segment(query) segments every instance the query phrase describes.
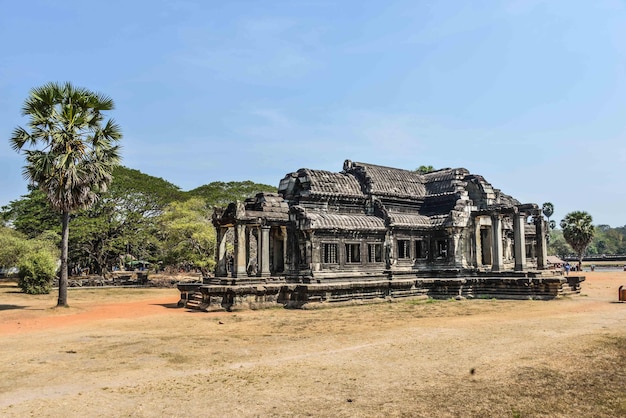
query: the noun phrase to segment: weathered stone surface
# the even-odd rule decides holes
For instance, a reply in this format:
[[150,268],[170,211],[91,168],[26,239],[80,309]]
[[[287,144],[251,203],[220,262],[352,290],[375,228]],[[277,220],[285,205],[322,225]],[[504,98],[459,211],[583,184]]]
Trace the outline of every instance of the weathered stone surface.
[[201,294],[201,304],[188,302],[185,306],[192,309],[211,310],[256,309],[274,306],[283,306],[287,308],[302,308],[320,306],[328,306],[357,301],[364,302],[387,301],[402,298],[431,298],[438,299],[461,298],[487,298],[547,300],[580,293],[580,283],[586,279],[582,276],[570,276],[540,275],[534,274],[507,277],[503,275],[482,275],[471,277],[454,276],[444,277],[370,281],[332,282],[309,284],[293,284],[258,286],[211,286],[203,285],[197,289],[196,295]]

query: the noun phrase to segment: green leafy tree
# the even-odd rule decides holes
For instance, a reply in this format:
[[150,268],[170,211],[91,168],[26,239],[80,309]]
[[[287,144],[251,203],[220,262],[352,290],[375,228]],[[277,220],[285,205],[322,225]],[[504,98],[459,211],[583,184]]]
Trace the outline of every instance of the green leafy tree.
[[57,260],[51,251],[32,251],[23,257],[20,261],[18,265],[19,270],[18,275],[18,285],[24,293],[31,294],[49,294],[53,280],[56,274],[57,266]]
[[20,260],[20,256],[28,252],[29,248],[26,236],[25,236],[19,232],[7,227],[0,227],[0,267],[7,268],[16,267]]
[[625,238],[618,228],[612,228],[608,225],[596,225],[594,237],[587,251],[589,254],[606,255],[620,255],[624,253],[625,247],[624,242]]
[[201,269],[204,275],[213,270],[215,262],[216,234],[210,218],[211,213],[202,199],[194,198],[183,202],[175,202],[169,205],[161,217],[161,222],[163,234],[165,262],[170,265],[189,265]]
[[273,186],[255,183],[251,181],[245,181],[241,182],[213,182],[199,187],[186,193],[190,197],[198,197],[204,200],[206,204],[209,208],[215,206],[226,206],[237,199],[242,201],[259,193],[263,192],[276,193],[278,189]]
[[25,293],[34,294],[49,293],[56,272],[59,253],[58,246],[58,237],[53,233],[44,233],[39,237],[32,239],[27,238],[24,234],[7,227],[0,227],[0,266],[5,268],[18,267],[18,285]]
[[[68,263],[70,267],[74,266],[89,267],[91,272],[104,275],[120,262],[120,255],[130,253],[135,257],[157,262],[160,241],[158,235],[158,217],[168,203],[187,199],[185,192],[181,192],[178,187],[166,181],[123,166],[116,166],[111,174],[113,178],[108,190],[88,209],[75,212],[71,216],[72,233],[69,239]],[[47,231],[60,233],[60,216],[50,205],[41,190],[31,188],[30,193],[2,208],[2,215],[6,222],[21,232],[32,238],[38,236]]]
[[626,226],[622,226],[622,227],[613,228],[614,235],[617,242],[616,243],[616,254],[626,254]]
[[565,258],[569,255],[574,253],[572,248],[565,240],[563,236],[563,231],[559,230],[553,230],[550,234],[550,240],[548,246],[548,255],[555,255],[561,258]]
[[35,187],[28,185],[29,193],[17,200],[11,202],[2,208],[1,215],[4,222],[13,228],[31,238],[35,238],[45,231],[49,230],[56,231],[59,235],[61,232],[61,217],[59,213],[53,209],[48,201],[44,192]]
[[119,147],[117,143],[121,138],[120,128],[111,118],[105,122],[104,112],[112,110],[114,106],[113,100],[105,96],[70,84],[49,83],[31,91],[22,108],[22,114],[30,119],[26,128],[16,127],[10,140],[13,150],[25,153],[26,164],[23,171],[24,177],[43,191],[52,207],[61,213],[62,220],[61,259],[61,268],[57,306],[67,306],[68,248],[70,214],[91,206],[98,198],[98,193],[106,191],[111,181],[111,171],[119,162]]
[[113,180],[108,191],[90,208],[77,214],[73,222],[73,234],[69,246],[74,249],[76,255],[74,262],[83,266],[89,265],[96,274],[106,274],[115,265],[120,263],[120,255],[129,254],[138,259],[156,261],[161,243],[159,237],[159,218],[167,204],[184,199],[184,194],[174,185],[161,179],[119,165],[113,171]]
[[592,241],[594,234],[594,228],[591,215],[583,211],[573,211],[575,212],[568,213],[560,223],[563,233],[564,238],[577,254],[579,267],[581,266],[583,257],[586,249]]
[[[71,217],[72,233],[69,239],[68,265],[73,266],[89,267],[91,272],[106,275],[113,267],[121,263],[121,255],[129,254],[133,257],[155,263],[164,259],[164,252],[168,253],[169,261],[175,264],[184,261],[171,259],[173,253],[166,251],[160,216],[167,205],[173,202],[181,203],[194,197],[200,198],[206,205],[206,213],[210,214],[212,206],[225,204],[237,200],[243,200],[259,192],[276,192],[274,187],[250,182],[214,182],[189,192],[183,192],[176,186],[166,181],[123,166],[116,166],[112,173],[112,181],[108,189],[90,208],[74,212]],[[52,208],[43,192],[36,188],[31,188],[30,193],[2,208],[2,215],[7,222],[29,237],[36,237],[46,231],[61,233],[59,214]]]
[[432,165],[425,166],[427,165],[422,165],[415,170],[415,171],[421,174],[424,174],[429,173],[436,170],[434,168]]
[[607,243],[607,249],[606,253],[611,254],[622,254],[626,253],[626,240],[623,234],[616,229],[612,228],[605,233],[605,239]]

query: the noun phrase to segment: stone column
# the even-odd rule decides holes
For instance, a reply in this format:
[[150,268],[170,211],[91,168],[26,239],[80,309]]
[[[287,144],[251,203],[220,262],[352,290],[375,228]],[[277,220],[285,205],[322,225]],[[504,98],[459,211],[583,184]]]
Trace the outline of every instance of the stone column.
[[492,226],[492,271],[503,271],[503,258],[502,235],[502,222],[500,214],[494,214],[491,216]]
[[537,269],[542,270],[547,268],[547,249],[546,228],[546,224],[544,220],[542,215],[538,215],[535,219],[536,230],[537,252]]
[[475,267],[482,267],[482,251],[481,232],[480,217],[476,217],[475,220],[475,226],[474,224],[475,229],[474,233],[475,253]]
[[249,260],[249,262],[254,262],[254,270],[253,268],[254,274],[251,275],[259,276],[261,275],[262,255],[262,239],[261,226],[255,226],[252,234],[256,239],[256,255],[254,260]]
[[246,267],[247,262],[246,257],[246,229],[245,225],[238,224],[235,229],[234,250],[234,259],[232,275],[233,278],[239,278],[247,276]]
[[522,213],[520,214],[513,214],[514,228],[514,243],[515,255],[514,253],[515,261],[515,271],[524,271],[527,267],[526,263],[525,224],[526,215]]
[[[384,247],[384,251],[385,269],[391,269],[393,262],[394,257],[393,254],[394,249],[392,244],[393,242],[393,237],[389,231],[388,231],[385,237]],[[428,247],[429,261],[430,259],[431,249]]]
[[464,251],[464,235],[460,228],[456,229],[451,233],[452,239],[452,244],[450,249],[452,257],[455,267],[462,268],[460,267],[465,267],[466,255]]
[[283,273],[287,271],[288,267],[288,236],[286,227],[282,226],[280,227],[283,238]]
[[228,261],[226,257],[226,237],[228,228],[222,227],[217,227],[217,235],[218,250],[216,253],[216,276],[221,277],[227,276],[227,265]]
[[270,226],[261,226],[261,245],[260,268],[260,272],[261,276],[266,277],[270,276]]

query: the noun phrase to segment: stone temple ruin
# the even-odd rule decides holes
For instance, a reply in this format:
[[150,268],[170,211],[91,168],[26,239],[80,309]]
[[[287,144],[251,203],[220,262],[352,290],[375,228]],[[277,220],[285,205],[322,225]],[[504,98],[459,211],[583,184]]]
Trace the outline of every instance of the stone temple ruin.
[[287,174],[280,182],[277,193],[261,193],[242,202],[233,202],[226,208],[216,209],[213,215],[218,240],[216,277],[204,278],[203,283],[179,284],[181,295],[180,305],[204,310],[281,305],[288,307],[304,307],[322,303],[386,300],[405,297],[550,299],[566,294],[579,293],[584,276],[562,276],[561,271],[547,268],[546,222],[537,204],[522,203],[496,189],[482,177],[462,168],[437,170],[426,174],[346,160],[341,172],[306,169]]

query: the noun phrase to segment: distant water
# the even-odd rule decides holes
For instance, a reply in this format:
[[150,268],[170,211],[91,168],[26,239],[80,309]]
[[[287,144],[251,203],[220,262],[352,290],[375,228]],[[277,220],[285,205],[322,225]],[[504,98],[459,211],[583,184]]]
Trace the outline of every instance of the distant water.
[[[611,266],[596,266],[595,269],[596,272],[611,272],[624,271],[624,267],[620,266],[619,267]],[[589,272],[592,270],[591,269],[587,267],[583,267],[583,272]]]

